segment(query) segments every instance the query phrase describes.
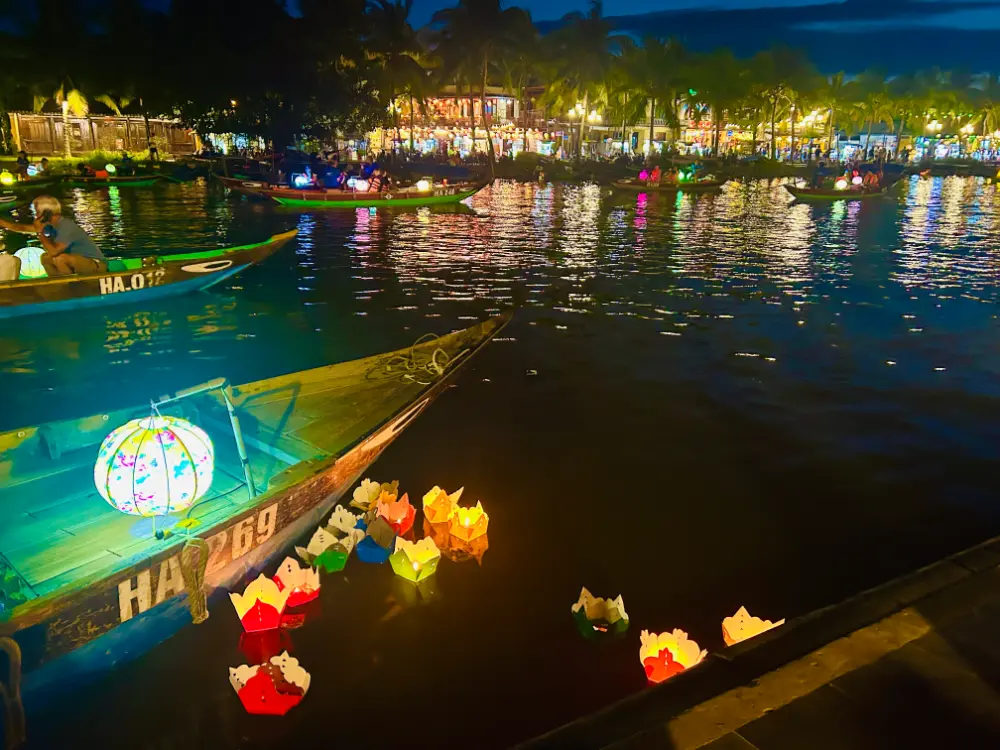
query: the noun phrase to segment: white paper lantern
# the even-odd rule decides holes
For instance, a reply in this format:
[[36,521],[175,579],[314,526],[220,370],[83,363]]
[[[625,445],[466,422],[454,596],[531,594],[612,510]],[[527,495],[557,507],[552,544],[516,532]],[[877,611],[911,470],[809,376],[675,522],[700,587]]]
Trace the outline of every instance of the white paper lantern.
[[211,440],[204,431],[184,419],[166,416],[151,416],[131,421],[113,431],[102,443],[95,466],[95,484],[102,497],[121,512],[139,516],[151,516],[183,511],[203,496],[211,486],[214,466],[214,452]]

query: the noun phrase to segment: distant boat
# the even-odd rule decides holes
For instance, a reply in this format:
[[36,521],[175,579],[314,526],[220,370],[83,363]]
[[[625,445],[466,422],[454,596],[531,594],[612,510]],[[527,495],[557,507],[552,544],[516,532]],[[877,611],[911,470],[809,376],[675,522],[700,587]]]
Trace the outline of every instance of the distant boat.
[[26,315],[65,311],[116,304],[139,302],[206,289],[270,256],[297,234],[296,229],[258,243],[236,247],[141,258],[112,258],[108,260],[108,272],[100,274],[78,274],[49,278],[27,279],[0,283],[0,319]]
[[657,185],[650,185],[638,180],[621,180],[613,182],[613,187],[620,190],[634,192],[671,193],[695,193],[718,192],[728,180],[708,180],[672,183],[661,183]]
[[255,185],[256,180],[236,180],[232,178],[219,178],[227,187],[249,195],[266,197],[284,206],[306,208],[335,208],[408,207],[456,203],[474,195],[486,186],[486,182],[470,183],[436,184],[424,191],[414,186],[394,188],[383,192],[366,192],[347,189],[301,189],[274,187],[265,182]]
[[71,187],[84,188],[109,187],[145,187],[154,185],[166,179],[161,175],[137,175],[133,176],[115,176],[99,177],[67,176],[66,181]]
[[[163,414],[182,415],[207,433],[214,444],[214,478],[208,493],[186,511],[182,522],[160,538],[152,533],[151,519],[122,514],[99,496],[94,483],[94,466],[102,440],[121,424],[150,414],[150,405],[0,432],[0,487],[5,515],[0,537],[0,639],[14,639],[23,656],[22,691],[30,705],[38,706],[59,690],[75,688],[136,657],[192,621],[190,606],[204,605],[202,596],[234,585],[278,555],[322,518],[392,441],[447,388],[458,370],[488,343],[511,318],[508,314],[409,348],[231,387],[222,378],[161,399]],[[204,584],[193,588],[184,562],[201,545],[196,560],[205,561]],[[417,366],[408,371],[397,366],[406,361]],[[242,435],[243,463],[235,434]],[[229,404],[238,418],[238,427],[232,423]],[[156,525],[162,529],[169,518],[161,517]]]
[[803,201],[821,202],[846,200],[850,201],[875,199],[885,195],[896,185],[893,183],[877,190],[865,189],[845,189],[841,190],[825,188],[801,188],[786,184],[782,186],[798,200]]

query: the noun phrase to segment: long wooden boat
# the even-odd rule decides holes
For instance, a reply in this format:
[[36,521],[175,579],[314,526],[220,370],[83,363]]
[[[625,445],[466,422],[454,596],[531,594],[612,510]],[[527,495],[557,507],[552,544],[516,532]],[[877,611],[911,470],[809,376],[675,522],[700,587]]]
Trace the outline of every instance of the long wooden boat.
[[85,188],[116,187],[146,187],[154,185],[164,180],[164,176],[158,175],[135,175],[137,176],[81,177],[75,176],[67,178],[67,183],[72,187]]
[[267,181],[250,178],[243,178],[227,177],[213,173],[212,177],[220,182],[229,189],[242,194],[263,199],[267,197],[261,194],[261,190],[271,189],[272,185]]
[[8,186],[4,186],[4,191],[8,190],[17,193],[23,193],[46,189],[57,185],[61,182],[62,177],[58,175],[48,175],[46,176],[30,178],[24,180],[16,181]]
[[[407,349],[227,388],[224,379],[186,390],[189,397],[160,409],[164,415],[182,416],[203,429],[214,443],[214,477],[209,491],[158,539],[150,519],[122,514],[102,499],[94,487],[94,466],[103,437],[129,420],[150,415],[149,405],[0,433],[0,519],[0,640],[13,639],[22,654],[21,690],[29,713],[63,688],[76,687],[141,654],[192,621],[192,612],[201,612],[207,596],[243,582],[264,567],[322,519],[398,435],[446,388],[456,372],[508,322],[508,314]],[[226,403],[232,403],[241,428],[248,468],[240,459]],[[409,377],[397,366],[401,357],[421,366],[418,377]],[[168,527],[168,517],[159,517],[157,526]],[[204,584],[189,573],[201,570]]]
[[140,302],[206,289],[267,258],[296,235],[296,229],[259,243],[223,249],[138,258],[113,258],[108,260],[108,272],[100,274],[76,275],[24,280],[0,283],[0,319],[24,315],[66,311],[107,305]]
[[633,192],[672,193],[695,193],[718,192],[728,180],[706,180],[691,182],[670,183],[657,185],[649,185],[636,181],[621,180],[613,182],[613,187],[620,190]]
[[397,188],[381,193],[333,189],[322,189],[306,190],[287,188],[263,188],[249,191],[268,197],[284,206],[311,208],[409,207],[451,203],[455,203],[470,197],[485,187],[486,182],[434,185],[430,190],[419,190],[415,187]]
[[847,189],[843,190],[818,188],[802,188],[786,184],[782,186],[799,201],[823,202],[845,200],[849,201],[874,199],[886,195],[895,185],[889,185],[878,190],[862,189]]

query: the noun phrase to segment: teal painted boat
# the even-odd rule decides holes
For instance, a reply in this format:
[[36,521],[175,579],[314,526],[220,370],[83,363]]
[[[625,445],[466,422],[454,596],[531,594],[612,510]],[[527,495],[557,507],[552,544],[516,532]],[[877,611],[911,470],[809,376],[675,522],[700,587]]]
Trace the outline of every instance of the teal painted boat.
[[[214,467],[207,492],[182,512],[156,519],[140,517],[120,512],[98,494],[93,476],[103,439],[119,426],[151,414],[150,404],[0,433],[0,595],[0,646],[21,656],[21,671],[15,675],[29,713],[60,691],[75,689],[134,658],[186,625],[203,618],[208,597],[239,587],[262,570],[273,575],[272,563],[306,532],[315,528],[391,442],[447,388],[458,371],[498,333],[511,318],[508,314],[405,349],[231,387],[221,378],[156,400],[161,415],[185,418],[206,432],[214,447]],[[230,609],[214,616],[237,617]]]
[[26,315],[61,312],[109,305],[137,303],[206,289],[254,264],[264,260],[293,238],[298,230],[292,230],[256,244],[214,250],[137,258],[108,260],[108,272],[100,274],[74,275],[0,283],[0,319]]
[[140,175],[138,176],[106,177],[68,177],[67,182],[71,187],[84,188],[121,187],[146,187],[154,185],[164,180],[162,175]]
[[242,192],[266,196],[284,206],[304,208],[382,208],[423,206],[456,203],[472,196],[484,187],[487,183],[463,183],[434,186],[427,190],[419,190],[414,186],[377,193],[358,192],[334,189],[299,190],[287,188],[251,188],[246,181],[242,181]]

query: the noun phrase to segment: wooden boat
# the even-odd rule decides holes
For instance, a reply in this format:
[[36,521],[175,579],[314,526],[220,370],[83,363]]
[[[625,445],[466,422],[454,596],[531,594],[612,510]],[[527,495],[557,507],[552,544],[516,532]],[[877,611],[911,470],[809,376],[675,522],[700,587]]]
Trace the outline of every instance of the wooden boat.
[[818,202],[846,200],[850,201],[859,200],[867,200],[881,197],[887,194],[895,185],[889,185],[878,190],[862,189],[847,189],[843,190],[831,189],[802,188],[786,184],[782,186],[798,200]]
[[288,188],[266,188],[254,189],[246,188],[247,192],[268,197],[284,206],[307,208],[337,208],[406,207],[432,205],[458,202],[472,196],[486,186],[485,182],[478,183],[459,183],[443,185],[436,184],[430,190],[419,190],[414,186],[403,188],[395,188],[389,191],[380,193],[356,192],[350,190],[330,189],[305,190]]
[[226,177],[213,173],[213,177],[229,189],[242,194],[263,199],[267,197],[263,195],[260,191],[273,188],[269,182],[257,179],[247,178]]
[[0,319],[24,315],[66,311],[107,305],[139,302],[206,289],[268,257],[296,235],[296,230],[273,236],[268,241],[236,247],[142,258],[108,259],[108,273],[22,280],[0,283]]
[[[23,668],[20,686],[29,711],[63,688],[75,687],[144,652],[205,612],[205,596],[238,586],[258,571],[274,574],[268,563],[308,530],[315,528],[390,443],[447,387],[457,371],[508,322],[508,314],[403,350],[230,387],[223,378],[159,399],[161,414],[182,416],[206,431],[214,445],[214,476],[209,492],[158,538],[149,519],[122,514],[99,496],[94,485],[94,465],[102,439],[118,426],[151,413],[148,405],[0,433],[0,483],[4,501],[0,506],[0,648],[20,647]],[[242,435],[247,463],[243,464],[235,436]],[[160,517],[156,526],[163,528],[180,517]],[[240,426],[230,420],[230,405]]]
[[137,175],[131,176],[86,177],[78,176],[67,177],[67,183],[72,187],[84,188],[119,187],[145,187],[154,185],[165,179],[160,175]]
[[16,181],[8,186],[4,186],[5,191],[12,191],[16,193],[23,193],[46,189],[58,185],[61,181],[63,177],[56,175],[48,175],[46,176],[30,178],[24,180]]
[[705,180],[693,182],[683,182],[672,184],[648,185],[638,181],[621,180],[613,182],[613,187],[620,190],[633,192],[662,193],[701,193],[718,192],[728,180]]

